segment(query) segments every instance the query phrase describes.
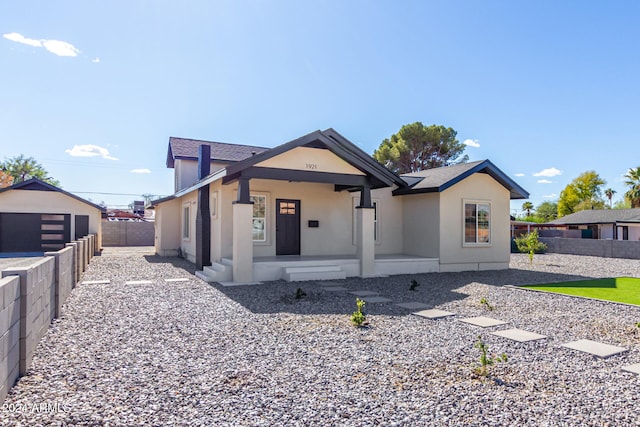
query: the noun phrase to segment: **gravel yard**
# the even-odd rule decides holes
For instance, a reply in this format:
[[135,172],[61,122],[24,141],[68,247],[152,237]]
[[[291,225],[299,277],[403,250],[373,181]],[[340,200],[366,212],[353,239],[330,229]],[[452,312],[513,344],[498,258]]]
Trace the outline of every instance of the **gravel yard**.
[[[111,284],[78,285],[39,346],[30,372],[14,386],[4,403],[0,418],[1,425],[74,425],[339,426],[524,425],[640,425],[640,377],[621,370],[622,366],[640,363],[640,308],[509,288],[502,285],[554,282],[582,278],[622,276],[640,277],[640,261],[550,254],[536,256],[532,267],[525,255],[512,255],[510,271],[430,274],[336,281],[333,286],[376,291],[394,303],[366,304],[369,327],[358,329],[350,324],[349,316],[355,309],[355,297],[344,291],[328,291],[315,282],[277,282],[254,286],[222,288],[194,278],[192,265],[181,260],[138,255],[94,257],[82,280],[111,279]],[[457,318],[486,316],[510,322],[507,326],[547,335],[548,339],[523,344],[488,334],[505,326],[484,329],[461,323]],[[580,339],[590,339],[629,348],[629,352],[604,359],[560,347],[563,343]],[[489,379],[473,374],[481,353],[473,347],[480,333],[492,353],[507,353],[509,362],[494,365]],[[394,304],[413,301],[456,313],[456,317],[430,321]],[[490,312],[478,302],[484,297],[496,308]],[[308,296],[298,300],[293,297],[300,286]],[[415,292],[408,289],[412,278],[421,283]],[[124,284],[134,280],[152,280],[152,284]],[[164,282],[173,278],[189,278],[182,282]]]

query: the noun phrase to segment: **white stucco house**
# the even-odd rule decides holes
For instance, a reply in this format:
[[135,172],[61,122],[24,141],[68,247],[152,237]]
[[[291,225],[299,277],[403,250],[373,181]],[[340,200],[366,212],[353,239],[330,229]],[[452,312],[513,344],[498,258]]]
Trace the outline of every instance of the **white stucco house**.
[[274,148],[259,147],[175,138],[169,140],[167,166],[175,169],[175,195],[153,202],[156,212],[155,250],[162,256],[182,255],[197,265],[198,275],[209,281],[243,283],[273,280],[303,280],[471,270],[507,269],[510,256],[510,199],[527,199],[529,194],[488,160],[472,162],[399,176],[386,168],[333,129],[313,132]]

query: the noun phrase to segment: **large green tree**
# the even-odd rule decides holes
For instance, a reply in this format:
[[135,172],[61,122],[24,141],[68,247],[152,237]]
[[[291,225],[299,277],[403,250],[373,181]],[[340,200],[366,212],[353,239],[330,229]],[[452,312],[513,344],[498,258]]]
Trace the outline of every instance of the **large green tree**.
[[607,183],[594,171],[586,171],[577,177],[561,191],[558,203],[558,218],[582,210],[595,209],[603,209],[605,205],[602,196],[602,187]]
[[19,155],[1,162],[0,163],[0,169],[4,171],[7,174],[13,177],[13,184],[17,184],[32,178],[36,178],[55,186],[59,186],[59,182],[55,179],[49,176],[47,172],[42,165],[37,162],[33,157],[26,157],[23,155]]
[[557,218],[558,212],[558,204],[550,201],[546,201],[539,204],[536,208],[536,217],[540,219],[542,223],[543,222],[548,222],[553,220]]
[[625,193],[625,198],[629,200],[632,208],[636,208],[640,207],[640,167],[636,167],[629,170],[625,176],[625,184],[631,188]]
[[374,151],[373,157],[387,168],[399,173],[417,172],[426,169],[466,162],[469,156],[462,154],[466,146],[456,139],[457,132],[453,129],[438,125],[425,126],[420,121],[410,124],[404,125],[398,132],[382,142],[378,149]]

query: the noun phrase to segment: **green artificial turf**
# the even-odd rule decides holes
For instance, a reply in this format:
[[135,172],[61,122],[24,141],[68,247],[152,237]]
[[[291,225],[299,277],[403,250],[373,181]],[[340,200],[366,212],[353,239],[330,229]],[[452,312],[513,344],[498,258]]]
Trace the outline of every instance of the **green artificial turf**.
[[527,285],[522,287],[569,295],[579,296],[637,305],[640,305],[640,278],[623,277],[619,278],[608,278],[566,282],[537,285]]

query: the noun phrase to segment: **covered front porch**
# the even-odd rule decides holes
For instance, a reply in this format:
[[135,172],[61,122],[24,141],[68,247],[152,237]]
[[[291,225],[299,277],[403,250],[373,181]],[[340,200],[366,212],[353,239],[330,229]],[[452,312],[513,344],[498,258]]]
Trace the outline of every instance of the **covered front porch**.
[[[389,249],[377,234],[376,202],[372,198],[372,190],[383,189],[404,184],[400,178],[387,170],[333,131],[327,131],[314,133],[229,166],[212,177],[211,185],[221,200],[221,212],[213,222],[212,239],[203,225],[212,214],[206,207],[208,185],[198,203],[198,219],[202,218],[202,228],[196,222],[196,258],[204,261],[197,267],[202,269],[200,276],[210,281],[244,283],[284,279],[289,280],[336,279],[354,276],[371,277],[393,273],[392,264],[382,258],[376,260],[376,253],[393,253],[402,248]],[[398,202],[386,203],[390,210],[393,204],[396,210],[389,218],[389,223],[400,221]],[[390,231],[388,235],[394,242],[400,234]],[[415,270],[433,271],[433,266]],[[206,248],[213,239],[212,251]]]
[[[360,259],[355,256],[310,256],[288,255],[286,256],[277,256],[257,257],[253,258],[252,275],[252,283],[281,280],[289,281],[334,280],[360,276]],[[379,255],[374,257],[373,276],[385,276],[401,274],[415,274],[435,272],[439,272],[439,258],[428,258],[399,254]],[[220,263],[215,263],[211,266],[204,267],[203,271],[195,273],[202,279],[209,282],[219,282],[224,285],[235,285],[239,283],[233,281],[233,258],[223,258]]]

